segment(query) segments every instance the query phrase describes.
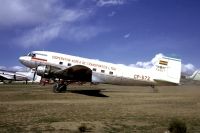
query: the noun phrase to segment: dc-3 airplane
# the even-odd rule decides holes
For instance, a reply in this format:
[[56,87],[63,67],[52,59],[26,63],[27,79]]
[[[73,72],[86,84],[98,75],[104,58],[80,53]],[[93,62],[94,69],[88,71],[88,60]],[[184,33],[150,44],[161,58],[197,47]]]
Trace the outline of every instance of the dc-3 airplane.
[[45,78],[58,79],[62,79],[63,82],[55,83],[53,88],[54,92],[61,92],[66,90],[66,86],[64,82],[77,82],[77,81],[81,82],[100,83],[120,85],[133,85],[150,86],[155,87],[153,86],[170,85],[180,85],[181,69],[181,60],[179,59],[167,57],[163,57],[157,60],[156,64],[150,69],[136,68],[109,63],[97,60],[84,58],[75,56],[58,53],[54,52],[44,51],[34,51],[25,56],[21,56],[19,59],[22,64],[30,68],[35,68],[37,74]]
[[[17,81],[26,81],[27,84],[28,81],[35,82],[40,82],[41,78],[40,76],[36,76],[36,75],[34,76],[35,72],[32,70],[24,72],[9,71],[7,70],[0,70],[0,81],[1,81],[5,84],[12,83],[10,82]],[[34,77],[34,80],[33,78]]]

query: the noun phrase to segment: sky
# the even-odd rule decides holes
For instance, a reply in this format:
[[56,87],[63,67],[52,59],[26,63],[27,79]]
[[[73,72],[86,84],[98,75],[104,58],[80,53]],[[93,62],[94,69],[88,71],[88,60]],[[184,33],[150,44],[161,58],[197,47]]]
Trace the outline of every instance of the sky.
[[200,68],[200,63],[199,59],[200,55],[199,51],[200,47],[200,0],[36,0],[32,1],[28,0],[0,0],[0,58],[0,68],[20,69],[23,67],[18,60],[19,56],[26,55],[28,52],[36,50],[46,50],[51,51],[100,60],[113,63],[141,67],[149,67],[153,60],[161,55],[182,59],[182,71],[191,72]]

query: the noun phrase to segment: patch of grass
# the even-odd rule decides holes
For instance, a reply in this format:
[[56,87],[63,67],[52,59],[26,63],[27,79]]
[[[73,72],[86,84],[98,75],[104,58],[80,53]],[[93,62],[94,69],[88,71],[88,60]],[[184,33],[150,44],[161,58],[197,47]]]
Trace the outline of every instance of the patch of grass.
[[0,132],[12,133],[17,132],[23,132],[24,131],[23,128],[18,125],[14,124],[12,124],[2,123],[0,126]]
[[45,117],[40,119],[36,122],[41,123],[48,123],[59,122],[60,120],[60,118],[50,117]]
[[8,111],[6,107],[2,107],[1,105],[0,110],[0,114],[4,113],[8,113]]
[[118,123],[107,126],[105,130],[107,130],[105,131],[110,133],[121,132],[125,132],[129,133],[134,132],[138,132],[138,131],[146,133],[152,132],[151,130],[154,128],[156,128],[150,125],[143,126],[135,125],[128,125],[121,123],[123,124],[116,124]]
[[[200,109],[200,96],[199,98],[200,91],[199,87],[186,87],[182,86],[176,87],[159,87],[159,93],[156,94],[152,93],[152,89],[148,87],[129,87],[100,85],[99,89],[107,89],[101,92],[110,97],[106,99],[98,97],[91,97],[84,95],[73,93],[53,94],[51,85],[43,87],[36,85],[0,85],[0,132],[73,132],[102,132],[104,131],[109,133],[120,132],[129,132],[152,133],[162,133],[168,129],[170,121],[174,118],[181,118],[187,125],[187,132],[193,133],[194,132],[200,132],[200,119],[199,115]],[[68,89],[75,90],[84,89],[88,86],[78,86],[77,88],[71,85]],[[85,123],[85,125],[81,125],[81,123]],[[75,123],[75,125],[71,124]]]
[[42,133],[42,130],[41,129],[37,127],[34,127],[30,129],[31,132],[38,133]]
[[52,127],[49,125],[43,124],[45,125],[41,124],[39,124],[32,126],[29,130],[32,132],[37,133],[50,132],[55,132],[56,131],[54,127]]
[[55,128],[50,126],[51,125],[47,125],[46,127],[45,125],[45,131],[55,131]]

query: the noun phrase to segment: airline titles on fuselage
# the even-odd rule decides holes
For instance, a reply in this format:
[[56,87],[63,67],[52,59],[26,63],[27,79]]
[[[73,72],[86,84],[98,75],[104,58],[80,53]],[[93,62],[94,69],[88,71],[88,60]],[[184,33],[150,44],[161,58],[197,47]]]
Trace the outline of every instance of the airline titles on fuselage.
[[52,59],[60,60],[74,63],[85,65],[96,67],[97,67],[109,70],[114,70],[115,72],[116,68],[114,67],[112,67],[100,64],[94,63],[88,62],[90,61],[86,61],[75,59],[70,59],[65,57],[53,56],[52,55]]
[[[88,61],[85,61],[77,59],[72,59],[64,57],[54,56],[52,56],[52,59],[56,59],[57,60],[70,62],[79,64],[86,65],[90,66],[97,67],[104,69],[116,71],[116,68],[114,67],[110,67],[108,66],[95,63],[92,63]],[[151,77],[146,75],[142,75],[137,74],[133,75],[133,78],[136,80],[150,81]]]

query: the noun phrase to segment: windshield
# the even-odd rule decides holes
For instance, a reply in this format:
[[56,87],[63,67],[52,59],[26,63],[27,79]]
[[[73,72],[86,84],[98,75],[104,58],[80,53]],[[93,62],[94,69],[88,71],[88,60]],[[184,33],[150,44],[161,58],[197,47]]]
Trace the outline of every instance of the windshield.
[[28,53],[27,57],[28,56],[33,57],[37,56],[33,53]]

